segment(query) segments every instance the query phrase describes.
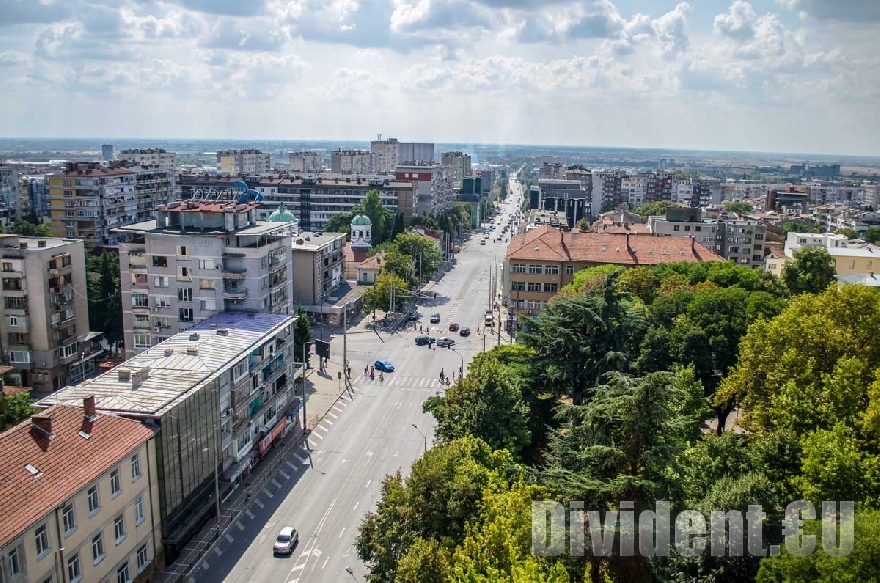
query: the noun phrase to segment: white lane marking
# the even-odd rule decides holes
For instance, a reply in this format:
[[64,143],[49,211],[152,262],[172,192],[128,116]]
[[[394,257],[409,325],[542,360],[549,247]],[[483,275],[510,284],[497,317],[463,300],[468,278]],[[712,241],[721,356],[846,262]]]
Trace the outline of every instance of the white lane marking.
[[329,561],[329,557],[327,557],[321,567],[323,569],[324,569]]
[[234,541],[233,537],[229,534],[227,533],[225,536],[225,537],[229,543],[233,543]]
[[300,461],[302,464],[306,464],[308,463],[308,459],[298,455],[295,455],[296,459]]
[[255,516],[248,508],[245,513],[250,519],[254,519],[255,517]]
[[[334,419],[338,419],[339,417],[339,416],[329,411],[326,414]],[[328,423],[330,422],[328,421],[327,421]]]
[[338,538],[341,538],[345,531],[346,530],[344,526],[338,536]]
[[236,521],[236,525],[239,530],[244,531],[245,529],[244,525],[239,521]]
[[316,437],[321,440],[325,437],[319,433],[317,433],[317,429],[319,428],[315,428],[312,432],[312,436]]
[[258,506],[262,509],[266,508],[265,507],[265,505],[257,498],[255,501]]
[[277,479],[272,478],[272,484],[276,486],[276,488],[280,489],[281,487],[281,483],[278,482]]
[[334,423],[328,419],[324,419],[322,422],[322,426],[319,427],[325,432],[329,431],[329,427],[324,427],[323,424],[325,423],[331,427]]
[[218,557],[222,556],[222,553],[219,548],[215,546],[213,550]]
[[371,479],[369,480],[368,480],[365,486],[365,489],[369,487],[372,481]]
[[263,493],[265,495],[269,498],[273,498],[273,495],[269,492],[268,488],[264,488]]
[[374,455],[372,451],[367,451],[366,453],[366,457],[372,457]]
[[210,567],[206,560],[202,563],[202,567],[204,570],[208,570]]
[[306,544],[306,547],[295,565],[284,579],[289,583],[295,583],[298,579],[294,580],[290,579],[294,572],[304,567],[307,563],[310,556],[314,555],[319,558],[322,552],[316,548],[318,540],[325,524],[330,514],[338,500],[340,494],[338,494],[330,503],[327,509],[318,524],[309,540]]
[[338,404],[334,404],[333,409],[340,413],[344,412],[344,411],[343,407],[339,407],[341,406]]
[[[296,470],[297,469],[295,465],[292,462],[288,461],[286,463],[292,470]],[[302,459],[298,457],[300,456],[295,456],[299,459]]]
[[359,500],[354,506],[352,512],[355,512],[359,506]]
[[279,470],[279,474],[286,480],[290,479],[290,475],[286,473],[282,470]]

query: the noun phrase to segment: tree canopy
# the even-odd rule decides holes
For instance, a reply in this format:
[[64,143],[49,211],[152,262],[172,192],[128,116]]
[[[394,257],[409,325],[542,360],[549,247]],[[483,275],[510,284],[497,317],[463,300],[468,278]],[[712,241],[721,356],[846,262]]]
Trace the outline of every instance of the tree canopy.
[[793,261],[788,263],[783,269],[782,278],[788,288],[792,294],[811,293],[820,293],[835,280],[836,270],[836,264],[834,259],[824,247],[818,246],[805,246],[796,252]]

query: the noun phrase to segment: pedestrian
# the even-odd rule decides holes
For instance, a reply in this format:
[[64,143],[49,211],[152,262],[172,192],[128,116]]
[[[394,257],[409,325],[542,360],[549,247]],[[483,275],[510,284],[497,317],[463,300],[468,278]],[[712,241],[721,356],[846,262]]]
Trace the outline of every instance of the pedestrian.
[[374,367],[372,366],[370,366],[370,372],[371,378],[374,374]]
[[364,372],[365,376],[368,375],[368,367],[369,366],[365,365]]

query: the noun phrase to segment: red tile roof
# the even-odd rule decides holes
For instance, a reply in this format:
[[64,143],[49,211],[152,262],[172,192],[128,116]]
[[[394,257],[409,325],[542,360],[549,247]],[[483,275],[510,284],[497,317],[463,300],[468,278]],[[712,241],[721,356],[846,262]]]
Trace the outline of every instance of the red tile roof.
[[651,265],[681,261],[694,262],[724,260],[692,237],[657,237],[646,234],[626,234],[563,232],[545,224],[522,235],[513,236],[508,246],[506,260],[525,260],[559,262],[586,262],[598,264],[639,265]]
[[[52,415],[52,430],[53,438],[49,439],[43,431],[33,426],[30,419],[0,434],[0,549],[16,537],[77,492],[123,459],[139,446],[153,436],[153,431],[136,421],[102,413],[93,421],[85,420],[83,408],[57,405],[40,412],[40,417]],[[34,477],[26,468],[29,463],[40,473]],[[80,430],[90,435],[89,439],[79,436]]]

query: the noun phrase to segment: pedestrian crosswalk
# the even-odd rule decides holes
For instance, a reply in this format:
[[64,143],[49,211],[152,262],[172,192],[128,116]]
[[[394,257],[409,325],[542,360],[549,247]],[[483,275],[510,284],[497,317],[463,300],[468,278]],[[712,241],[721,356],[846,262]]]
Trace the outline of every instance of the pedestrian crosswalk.
[[446,385],[441,385],[438,377],[399,376],[393,373],[388,373],[384,375],[384,380],[379,380],[378,373],[373,380],[367,377],[362,377],[359,379],[353,379],[352,383],[356,387],[370,385],[375,385],[405,388],[440,388]]

